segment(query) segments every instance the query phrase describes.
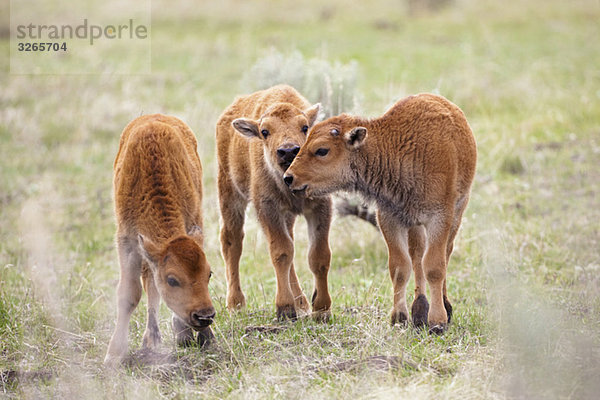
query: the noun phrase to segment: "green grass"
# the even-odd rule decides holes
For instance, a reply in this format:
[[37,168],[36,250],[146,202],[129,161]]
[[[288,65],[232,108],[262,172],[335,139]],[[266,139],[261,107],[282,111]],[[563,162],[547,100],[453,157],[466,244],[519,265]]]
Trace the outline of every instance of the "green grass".
[[[600,192],[600,47],[600,5],[592,1],[501,2],[454,1],[443,9],[410,15],[406,3],[393,1],[321,3],[309,0],[298,2],[218,2],[191,8],[153,0],[152,75],[9,75],[7,57],[0,59],[0,391],[10,398],[155,398],[160,397],[245,398],[593,398],[598,394],[600,369],[600,238],[598,196]],[[248,212],[241,273],[248,306],[242,313],[230,316],[225,307],[226,288],[225,269],[219,253],[214,125],[220,113],[243,88],[245,73],[272,49],[286,56],[299,51],[304,58],[358,64],[357,89],[364,115],[379,115],[392,101],[414,92],[437,91],[463,108],[478,141],[478,170],[470,201],[450,264],[448,285],[456,316],[446,335],[437,338],[411,328],[389,327],[391,292],[385,244],[376,229],[363,222],[346,218],[335,218],[330,238],[333,254],[330,281],[334,315],[327,324],[309,320],[277,324],[274,307],[275,278],[264,238],[251,208]],[[140,363],[109,373],[101,365],[114,324],[117,272],[112,201],[112,166],[122,128],[137,115],[154,111],[180,116],[195,131],[204,168],[206,251],[215,274],[209,287],[217,311],[215,347],[177,349],[170,330],[168,309],[162,304],[159,317],[167,361],[153,364],[136,352]],[[306,294],[312,293],[312,276],[308,268],[306,223],[300,218],[296,228],[296,269]],[[145,298],[130,324],[130,350],[139,351],[145,322]],[[0,51],[8,54],[9,38],[1,36]],[[257,332],[260,326],[280,326],[279,332]]]

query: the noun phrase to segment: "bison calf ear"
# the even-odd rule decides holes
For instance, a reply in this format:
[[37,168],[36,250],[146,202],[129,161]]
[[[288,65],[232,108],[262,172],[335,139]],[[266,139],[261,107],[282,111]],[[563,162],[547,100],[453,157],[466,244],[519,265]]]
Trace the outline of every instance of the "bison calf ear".
[[160,252],[158,248],[152,241],[140,234],[138,236],[138,240],[140,252],[143,258],[150,264],[151,268],[155,267],[158,261]]
[[241,134],[246,137],[252,138],[255,137],[260,137],[259,135],[258,124],[253,120],[245,118],[239,118],[232,121],[232,126]]
[[364,127],[355,127],[344,135],[344,137],[348,146],[353,149],[356,149],[361,146],[364,142],[367,136],[367,129]]
[[317,120],[319,116],[319,112],[321,108],[321,104],[320,103],[316,103],[311,107],[305,110],[304,111],[305,114],[308,120],[308,124],[310,128]]

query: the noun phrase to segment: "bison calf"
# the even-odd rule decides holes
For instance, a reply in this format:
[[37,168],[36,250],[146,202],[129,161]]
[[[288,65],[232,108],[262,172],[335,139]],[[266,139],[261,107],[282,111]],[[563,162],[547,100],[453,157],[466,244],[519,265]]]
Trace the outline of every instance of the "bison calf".
[[[412,312],[413,322],[417,325],[428,323],[432,332],[440,333],[444,331],[451,316],[451,306],[446,294],[446,270],[462,215],[467,205],[476,165],[476,144],[471,130],[461,110],[443,97],[430,94],[420,94],[399,101],[382,116],[371,120],[345,114],[327,119],[312,128],[305,143],[283,179],[293,192],[303,192],[307,196],[321,196],[337,190],[356,190],[378,205],[377,221],[387,243],[389,259],[389,270],[394,289],[394,300],[391,319],[393,323],[407,321],[406,286],[410,276],[411,263],[415,272],[416,286]],[[430,308],[425,295],[425,278],[429,284],[431,299]]]
[[117,316],[116,327],[108,347],[105,364],[117,364],[127,352],[127,339],[130,316],[138,304],[142,293],[141,279],[148,298],[147,326],[143,338],[143,347],[152,347],[160,343],[157,315],[161,297],[173,312],[173,328],[179,344],[186,344],[193,340],[193,330],[199,331],[199,342],[213,337],[210,329],[215,313],[208,291],[208,285],[211,272],[203,250],[202,215],[202,168],[196,149],[197,144],[193,133],[183,122],[176,118],[157,114],[139,117],[130,123],[122,133],[119,150],[114,165],[114,190],[117,225],[117,243],[121,274],[117,290]]
[[307,313],[309,309],[307,300],[300,287],[293,263],[294,250],[293,229],[296,216],[302,213],[307,219],[310,240],[309,265],[315,277],[315,289],[312,300],[315,316],[326,316],[332,302],[326,285],[331,255],[328,243],[328,235],[331,218],[331,202],[327,196],[308,199],[301,195],[295,195],[284,185],[282,177],[306,139],[308,130],[316,120],[320,105],[311,106],[294,88],[284,85],[280,85],[250,95],[237,98],[223,113],[217,123],[216,134],[218,161],[218,191],[222,220],[221,237],[222,253],[226,263],[228,284],[227,305],[230,310],[245,306],[245,298],[240,285],[239,264],[242,248],[245,213],[248,202],[254,203],[259,221],[268,239],[270,253],[277,277],[276,307],[278,318],[296,318],[297,312]]

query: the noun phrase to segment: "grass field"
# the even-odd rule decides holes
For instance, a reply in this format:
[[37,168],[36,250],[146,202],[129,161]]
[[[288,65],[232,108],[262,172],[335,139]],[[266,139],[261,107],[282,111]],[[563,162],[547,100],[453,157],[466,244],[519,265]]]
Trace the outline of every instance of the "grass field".
[[[594,399],[600,392],[600,148],[600,2],[596,1],[451,1],[443,8],[413,10],[407,1],[380,0],[375,2],[255,1],[188,2],[181,5],[156,0],[152,2],[152,75],[10,75],[8,55],[0,60],[0,396],[11,398],[453,398]],[[463,108],[478,141],[478,168],[472,195],[449,267],[449,294],[456,314],[448,332],[440,337],[388,324],[392,293],[387,267],[387,249],[378,231],[364,221],[336,217],[331,230],[332,264],[329,282],[333,300],[331,320],[326,324],[304,319],[294,323],[275,322],[275,276],[262,232],[249,208],[241,267],[242,281],[248,304],[246,310],[231,316],[225,307],[226,279],[218,242],[219,220],[215,183],[214,123],[224,107],[255,83],[247,71],[270,54],[355,66],[356,111],[368,116],[382,113],[394,100],[417,92],[437,92]],[[114,324],[118,266],[114,240],[115,225],[112,204],[112,166],[122,128],[137,115],[155,112],[174,114],[188,123],[196,134],[204,170],[206,251],[214,273],[209,289],[218,314],[214,327],[217,344],[207,349],[177,349],[169,327],[170,312],[163,303],[160,323],[164,341],[160,355],[140,352],[145,316],[144,297],[130,325],[130,363],[119,371],[105,371],[102,362]],[[296,227],[296,267],[305,293],[312,294],[312,275],[308,269],[306,224],[301,218]],[[9,36],[0,34],[0,52],[9,55]],[[8,32],[8,18],[3,17],[1,32]]]

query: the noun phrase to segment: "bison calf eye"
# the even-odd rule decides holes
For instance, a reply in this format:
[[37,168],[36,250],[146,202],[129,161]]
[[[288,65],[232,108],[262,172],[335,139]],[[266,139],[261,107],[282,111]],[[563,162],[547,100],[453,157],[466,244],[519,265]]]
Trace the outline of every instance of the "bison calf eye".
[[264,128],[261,132],[261,133],[265,139],[266,138],[267,138],[269,134],[269,131],[265,129]]
[[315,153],[316,156],[324,157],[325,156],[329,153],[329,149],[323,148],[319,148]]
[[306,125],[305,124],[302,128],[302,132],[306,134],[308,130],[308,126]]
[[171,276],[167,277],[167,283],[172,287],[176,287],[180,286],[179,282],[173,277],[169,277]]

